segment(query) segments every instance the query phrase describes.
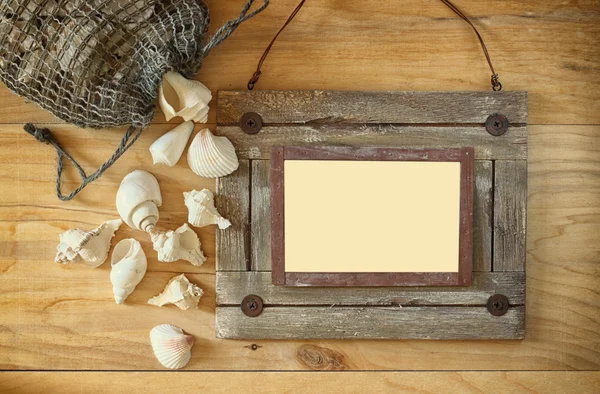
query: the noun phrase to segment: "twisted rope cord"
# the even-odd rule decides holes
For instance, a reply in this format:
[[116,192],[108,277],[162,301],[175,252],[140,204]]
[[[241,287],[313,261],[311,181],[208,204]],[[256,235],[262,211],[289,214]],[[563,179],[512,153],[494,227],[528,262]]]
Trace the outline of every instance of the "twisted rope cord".
[[[51,145],[55,148],[57,155],[57,166],[56,189],[57,197],[63,201],[68,201],[73,198],[90,183],[98,178],[117,160],[124,154],[141,135],[143,128],[138,129],[134,126],[129,127],[113,155],[92,174],[88,177],[84,170],[74,158],[67,152],[62,147],[54,138],[50,130],[46,128],[38,128],[29,122],[24,126],[24,130],[41,142],[47,144]],[[62,175],[64,167],[64,158],[68,159],[77,169],[82,180],[81,184],[74,190],[66,196],[62,192]]]

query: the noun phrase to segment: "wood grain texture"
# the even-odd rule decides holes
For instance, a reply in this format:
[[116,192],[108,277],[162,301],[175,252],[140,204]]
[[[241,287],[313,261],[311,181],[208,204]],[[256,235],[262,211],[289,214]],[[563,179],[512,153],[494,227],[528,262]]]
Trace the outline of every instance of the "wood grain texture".
[[265,124],[298,124],[329,123],[384,124],[388,123],[409,124],[436,124],[441,123],[464,124],[483,124],[489,115],[502,112],[513,124],[527,124],[527,93],[515,91],[503,92],[380,92],[358,91],[258,91],[220,91],[218,98],[217,119],[221,125],[237,126],[242,115],[247,112],[258,112]]
[[250,164],[248,160],[240,160],[239,168],[230,176],[217,179],[217,195],[215,203],[219,212],[231,221],[231,226],[226,230],[217,232],[217,252],[216,263],[218,271],[244,271],[248,269],[251,257],[250,242]]
[[315,144],[357,147],[371,146],[375,147],[448,148],[471,146],[475,149],[475,159],[482,160],[514,159],[527,159],[527,127],[514,127],[501,137],[494,137],[487,132],[484,127],[449,126],[447,127],[382,125],[336,124],[315,123],[309,125],[287,126],[265,126],[258,134],[252,135],[244,134],[238,126],[217,126],[217,134],[227,136],[238,149],[238,157],[246,159],[269,159],[271,147],[281,145],[311,146]]
[[485,307],[459,307],[449,306],[435,307],[330,307],[265,307],[258,317],[249,317],[243,314],[239,306],[233,307],[216,307],[216,338],[239,339],[332,339],[355,337],[365,339],[443,339],[447,340],[486,339],[516,339],[524,337],[524,306],[511,306],[505,315],[498,317],[492,316]]
[[491,161],[475,161],[475,180],[474,201],[473,224],[473,270],[487,272],[491,271],[492,250],[492,230],[493,208],[493,165]]
[[527,161],[495,161],[494,208],[494,230],[493,271],[524,271],[525,267],[527,216]]
[[[234,392],[272,394],[279,394],[285,386],[285,393],[329,393],[342,391],[346,393],[364,393],[365,387],[375,393],[425,393],[446,392],[503,394],[508,393],[567,393],[590,394],[596,393],[600,378],[600,372],[450,372],[365,372],[331,372],[295,373],[291,372],[269,373],[197,373],[173,372],[168,374],[148,372],[118,373],[94,372],[65,372],[60,374],[44,372],[17,373],[13,372],[0,374],[0,392],[17,394],[37,392],[86,393],[110,392],[147,393],[149,387],[164,387],[165,391],[182,393],[209,392],[227,393]],[[329,357],[320,359],[302,360],[318,370],[336,371],[344,368],[343,360],[338,361]],[[318,358],[324,354],[304,353]]]
[[251,224],[251,259],[252,271],[271,271],[271,208],[270,173],[270,161],[266,160],[253,160],[251,163],[252,168],[251,185],[252,183],[251,195],[252,201],[250,226]]
[[[213,384],[233,392],[259,385],[259,390],[279,392],[283,385],[296,391],[338,390],[341,381],[362,391],[363,386],[399,391],[510,392],[597,392],[598,373],[574,370],[600,370],[600,321],[598,314],[600,280],[598,240],[600,229],[600,80],[599,57],[600,17],[596,0],[528,2],[510,0],[499,2],[454,0],[455,4],[469,14],[484,36],[506,90],[529,90],[528,229],[527,258],[527,335],[524,341],[255,341],[255,352],[250,341],[215,340],[214,315],[214,228],[196,229],[209,260],[200,268],[184,262],[158,263],[149,242],[137,232],[121,226],[116,237],[136,237],[141,241],[149,259],[148,272],[129,304],[118,306],[112,301],[107,266],[92,271],[84,267],[60,267],[51,262],[59,233],[75,225],[90,228],[117,215],[113,199],[122,176],[137,168],[152,172],[158,179],[164,196],[160,222],[165,229],[180,226],[188,217],[181,192],[206,187],[214,191],[214,181],[195,176],[182,158],[175,168],[153,166],[147,149],[154,140],[175,124],[151,126],[120,161],[70,203],[59,203],[54,194],[55,153],[22,131],[24,122],[55,123],[56,118],[0,87],[0,288],[0,369],[162,369],[152,355],[146,336],[153,325],[168,322],[179,325],[197,338],[189,370],[294,370],[310,368],[297,359],[298,349],[309,344],[341,353],[348,370],[527,370],[531,372],[492,372],[360,373],[344,375],[268,373],[243,373],[209,375],[133,373],[87,374],[74,373],[0,374],[1,386],[11,392],[78,392],[87,381],[100,391],[115,391],[115,386],[134,393],[170,384],[178,392]],[[265,66],[258,89],[393,90],[489,90],[489,72],[472,31],[439,2],[400,2],[393,5],[375,0],[309,3],[280,37]],[[198,78],[212,90],[244,89],[264,48],[297,4],[297,0],[277,0],[260,16],[246,23],[206,58]],[[83,131],[73,126],[52,125],[60,142],[85,162],[88,172],[108,158],[123,135],[123,129]],[[147,309],[146,299],[159,291],[170,276],[183,272],[200,275],[191,279],[207,291],[197,311],[182,312],[174,307]],[[211,1],[212,32],[239,13],[239,0]],[[209,122],[216,120],[213,99]],[[163,277],[152,279],[157,271],[170,272]],[[569,372],[534,372],[530,370],[564,370]]]
[[474,272],[472,285],[468,288],[458,287],[404,288],[321,288],[317,287],[305,288],[300,288],[277,286],[272,285],[270,272],[218,272],[216,277],[217,305],[239,305],[242,299],[249,294],[255,294],[261,297],[266,305],[319,305],[323,306],[356,305],[401,306],[424,305],[485,305],[490,296],[497,293],[506,295],[512,305],[523,305],[525,300],[524,287],[525,276],[523,272],[500,273],[480,272]]

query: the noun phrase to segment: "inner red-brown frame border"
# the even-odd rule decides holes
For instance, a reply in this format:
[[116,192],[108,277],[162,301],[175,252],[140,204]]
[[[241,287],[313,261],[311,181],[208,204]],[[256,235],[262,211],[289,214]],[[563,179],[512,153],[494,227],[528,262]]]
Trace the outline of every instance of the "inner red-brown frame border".
[[[435,149],[388,148],[366,147],[359,148],[330,146],[314,147],[289,146],[277,146],[272,148],[271,157],[271,203],[272,281],[273,285],[298,286],[335,286],[339,287],[360,286],[470,286],[472,276],[473,244],[472,236],[473,214],[474,166],[474,152],[473,147]],[[284,160],[352,160],[375,161],[420,161],[461,162],[460,185],[460,209],[459,268],[458,272],[443,272],[341,273],[325,273],[285,272],[284,194]]]

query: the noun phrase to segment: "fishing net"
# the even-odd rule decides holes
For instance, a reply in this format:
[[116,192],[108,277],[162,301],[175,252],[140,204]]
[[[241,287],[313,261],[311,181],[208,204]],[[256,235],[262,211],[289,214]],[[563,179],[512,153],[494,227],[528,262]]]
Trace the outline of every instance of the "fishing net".
[[[41,141],[55,146],[58,157],[57,194],[62,200],[69,200],[89,183],[101,175],[138,137],[154,116],[158,87],[165,72],[176,71],[188,78],[193,78],[201,68],[202,62],[212,48],[228,37],[239,24],[260,12],[268,5],[268,0],[263,0],[260,8],[250,11],[254,0],[248,0],[237,19],[229,21],[209,40],[204,40],[210,21],[209,10],[203,0],[0,0],[0,78],[9,89],[39,105],[64,121],[83,127],[100,128],[125,125],[130,125],[114,155],[92,175],[88,176],[72,157],[62,149],[47,130],[28,125],[24,129]],[[82,184],[69,195],[62,195],[60,178],[65,157],[73,163],[82,177]]]

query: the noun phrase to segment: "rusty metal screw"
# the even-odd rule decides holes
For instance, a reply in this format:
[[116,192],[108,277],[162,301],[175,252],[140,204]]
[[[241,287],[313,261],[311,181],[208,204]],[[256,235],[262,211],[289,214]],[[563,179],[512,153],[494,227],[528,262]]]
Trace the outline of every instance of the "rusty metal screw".
[[257,134],[261,130],[263,123],[262,119],[260,115],[254,112],[248,112],[244,113],[240,119],[240,127],[245,133],[250,134]]
[[487,119],[485,123],[486,130],[491,134],[495,136],[500,136],[506,133],[509,124],[508,120],[505,116],[501,114],[497,113],[490,115]]
[[261,314],[263,307],[263,303],[262,299],[258,296],[254,295],[247,295],[243,300],[241,304],[241,308],[243,313],[247,316],[251,317],[255,317]]
[[501,294],[495,294],[489,298],[486,305],[489,312],[494,316],[501,316],[505,314],[508,310],[509,306],[509,301],[507,297]]

